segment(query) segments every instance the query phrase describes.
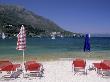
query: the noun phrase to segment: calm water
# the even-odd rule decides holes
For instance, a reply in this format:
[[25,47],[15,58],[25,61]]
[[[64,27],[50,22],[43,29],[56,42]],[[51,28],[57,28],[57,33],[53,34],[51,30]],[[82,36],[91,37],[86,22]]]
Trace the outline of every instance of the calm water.
[[[25,54],[29,54],[33,55],[44,54],[54,53],[67,52],[78,52],[83,51],[84,39],[85,38],[58,38],[54,40],[53,40],[49,38],[27,38],[27,50],[26,48]],[[21,51],[16,50],[16,44],[17,40],[16,38],[14,39],[4,39],[6,40],[0,39],[0,56],[15,55],[20,54],[23,52]],[[94,37],[96,38],[91,38],[91,51],[110,51],[110,38],[107,37],[101,38],[102,37],[98,38]]]

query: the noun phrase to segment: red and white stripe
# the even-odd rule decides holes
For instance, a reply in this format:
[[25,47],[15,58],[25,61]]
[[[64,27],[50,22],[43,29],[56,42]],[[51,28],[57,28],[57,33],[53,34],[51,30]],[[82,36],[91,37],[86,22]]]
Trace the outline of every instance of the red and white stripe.
[[18,37],[17,46],[17,48],[15,49],[20,50],[25,50],[26,48],[26,32],[24,26],[22,25],[19,33],[17,37]]

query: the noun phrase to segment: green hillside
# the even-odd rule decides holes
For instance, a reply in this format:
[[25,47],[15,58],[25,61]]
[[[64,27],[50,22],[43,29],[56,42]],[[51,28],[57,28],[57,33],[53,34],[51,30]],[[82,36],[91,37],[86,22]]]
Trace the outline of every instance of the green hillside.
[[60,27],[52,21],[48,19],[41,16],[37,15],[30,11],[26,10],[26,9],[19,6],[13,5],[2,5],[4,4],[0,5],[0,32],[4,32],[4,33],[8,35],[6,36],[13,36],[17,34],[18,33],[21,26],[23,24],[26,28],[27,35],[32,36],[40,35],[41,36],[51,36],[49,35],[53,32],[60,32],[60,34],[66,35],[70,35],[70,37],[73,33],[74,35],[74,33],[66,31]]

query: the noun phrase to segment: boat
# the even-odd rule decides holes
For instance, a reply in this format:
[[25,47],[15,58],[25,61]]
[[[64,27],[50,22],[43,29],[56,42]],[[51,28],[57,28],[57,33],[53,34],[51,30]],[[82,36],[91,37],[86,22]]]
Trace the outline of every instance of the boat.
[[42,37],[39,35],[35,37],[40,38]]
[[52,35],[51,39],[55,39],[55,37],[56,36]]
[[59,37],[63,38],[65,36],[62,35]]
[[2,39],[5,39],[6,37],[4,33],[2,33]]

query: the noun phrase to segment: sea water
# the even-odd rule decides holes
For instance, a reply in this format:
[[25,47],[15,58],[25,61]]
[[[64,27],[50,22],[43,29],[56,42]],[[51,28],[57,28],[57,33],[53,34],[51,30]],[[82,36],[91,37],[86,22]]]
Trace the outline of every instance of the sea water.
[[[27,39],[26,42],[26,47],[27,47],[25,51],[25,54],[32,55],[42,55],[54,53],[61,53],[64,52],[62,53],[71,52],[83,52],[84,40],[83,36],[82,38],[58,38],[54,39],[48,38],[37,38],[33,37],[35,38],[25,38]],[[5,39],[0,39],[0,56],[7,56],[12,55],[10,56],[15,55],[13,56],[20,54],[22,54],[22,51],[16,50],[17,38],[13,38],[9,39],[7,38]],[[110,37],[92,37],[90,38],[91,50],[92,52],[103,51],[110,51]],[[61,54],[57,54],[59,55]]]

